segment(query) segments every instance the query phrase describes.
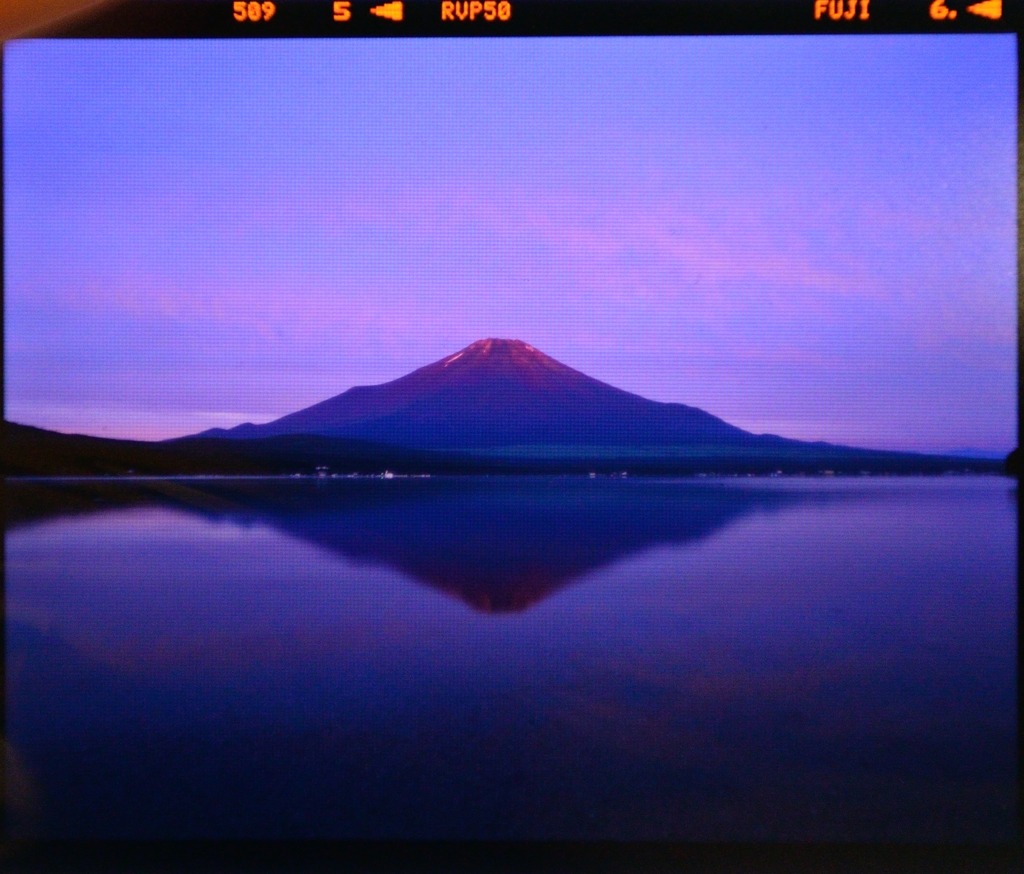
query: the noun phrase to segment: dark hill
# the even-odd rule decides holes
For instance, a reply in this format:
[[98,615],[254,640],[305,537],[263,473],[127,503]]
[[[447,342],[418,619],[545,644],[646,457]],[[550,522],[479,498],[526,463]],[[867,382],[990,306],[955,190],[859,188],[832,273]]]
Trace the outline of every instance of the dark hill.
[[378,445],[362,441],[306,435],[238,441],[199,437],[159,442],[121,440],[55,432],[3,421],[3,475],[7,477],[122,476],[194,476],[217,475],[251,476],[313,474],[323,465],[347,473],[379,473],[388,468],[401,472],[432,472],[461,471],[462,458]]

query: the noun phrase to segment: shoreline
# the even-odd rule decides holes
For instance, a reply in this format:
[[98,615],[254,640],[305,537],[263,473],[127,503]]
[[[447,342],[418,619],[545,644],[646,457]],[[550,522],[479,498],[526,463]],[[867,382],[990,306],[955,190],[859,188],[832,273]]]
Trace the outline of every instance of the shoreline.
[[322,475],[301,473],[285,474],[190,474],[98,475],[4,475],[4,483],[21,483],[76,482],[93,483],[203,481],[307,481],[324,482],[382,480],[482,480],[567,479],[584,481],[595,480],[673,481],[754,479],[849,480],[874,479],[930,479],[976,477],[1016,479],[1004,470],[963,470],[934,471],[840,471],[756,473],[752,472],[662,473],[585,473],[569,472],[421,473],[413,474],[385,472],[370,474],[355,473]]

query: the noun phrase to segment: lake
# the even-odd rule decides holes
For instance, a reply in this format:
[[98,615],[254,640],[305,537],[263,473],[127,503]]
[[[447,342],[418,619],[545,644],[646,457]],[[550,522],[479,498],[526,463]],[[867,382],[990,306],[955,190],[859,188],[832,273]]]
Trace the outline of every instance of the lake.
[[6,484],[10,525],[5,535],[7,810],[10,836],[64,838],[337,838],[1006,841],[1017,835],[1017,492],[1011,479],[967,476],[646,480],[605,478],[154,480]]

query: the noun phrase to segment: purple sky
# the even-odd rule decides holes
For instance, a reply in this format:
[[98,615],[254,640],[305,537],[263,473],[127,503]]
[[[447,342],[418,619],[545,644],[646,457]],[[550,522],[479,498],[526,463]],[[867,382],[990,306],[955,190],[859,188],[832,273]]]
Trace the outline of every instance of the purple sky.
[[486,336],[518,338],[591,375],[653,399],[694,404],[750,430],[882,448],[1006,451],[1016,444],[1016,44],[1013,35],[952,36],[285,41],[20,41],[4,48],[5,300],[5,418],[64,431],[144,438],[178,436],[205,428],[271,420],[357,385],[388,381]]

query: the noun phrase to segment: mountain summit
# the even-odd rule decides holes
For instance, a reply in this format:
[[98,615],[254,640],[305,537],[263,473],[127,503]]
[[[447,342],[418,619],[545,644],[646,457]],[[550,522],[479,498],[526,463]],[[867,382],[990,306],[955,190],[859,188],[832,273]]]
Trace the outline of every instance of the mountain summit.
[[243,439],[302,434],[352,438],[420,449],[467,450],[518,447],[608,447],[640,449],[661,446],[753,445],[766,439],[741,430],[700,409],[680,404],[655,402],[604,383],[563,364],[522,341],[490,338],[475,342],[457,352],[385,384],[358,387],[264,425],[245,424],[229,430],[215,429],[201,435]]

